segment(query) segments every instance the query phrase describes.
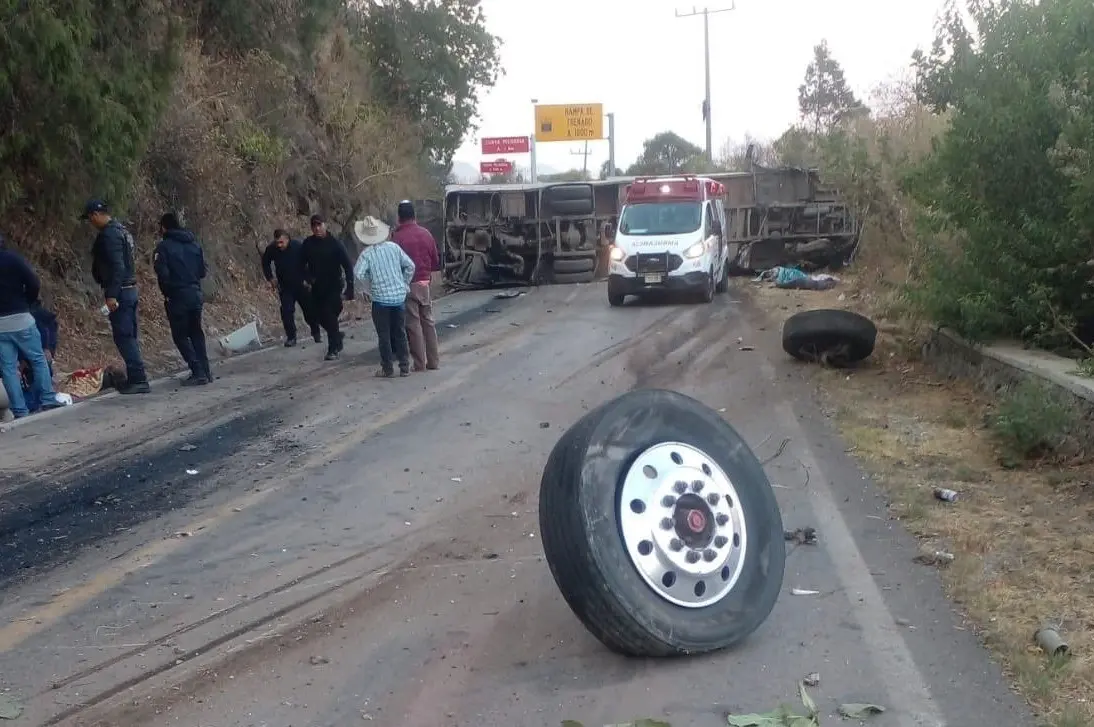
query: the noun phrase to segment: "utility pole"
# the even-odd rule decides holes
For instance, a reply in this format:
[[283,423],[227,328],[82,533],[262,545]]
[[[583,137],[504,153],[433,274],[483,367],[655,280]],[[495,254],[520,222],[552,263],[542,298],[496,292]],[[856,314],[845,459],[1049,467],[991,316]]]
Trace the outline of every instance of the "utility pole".
[[[536,144],[536,130],[534,121],[533,126],[532,133],[529,138],[530,156],[530,182],[533,184],[537,183],[538,176],[537,171]],[[533,106],[533,117],[536,103],[538,103],[538,99],[532,97],[531,102]]]
[[584,144],[584,149],[581,151],[571,151],[571,155],[578,155],[583,156],[582,176],[583,180],[588,180],[588,175],[587,166],[589,153],[590,155],[588,140]]
[[705,98],[703,104],[703,114],[706,125],[706,154],[708,162],[713,163],[712,148],[711,80],[710,57],[709,24],[709,14],[727,12],[735,10],[735,2],[731,2],[729,7],[713,9],[704,7],[701,11],[694,7],[690,13],[683,13],[676,11],[676,18],[692,17],[702,14],[704,23],[705,84]]
[[615,124],[614,126],[615,117],[615,113],[607,113],[608,125],[609,158],[608,161],[609,164],[608,177],[614,177],[616,168],[615,155]]

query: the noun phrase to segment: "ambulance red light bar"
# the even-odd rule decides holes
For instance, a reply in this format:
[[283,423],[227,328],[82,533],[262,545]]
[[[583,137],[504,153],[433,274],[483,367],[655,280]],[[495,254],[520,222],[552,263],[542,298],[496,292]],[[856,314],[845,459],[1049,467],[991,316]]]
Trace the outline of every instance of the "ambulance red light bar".
[[643,201],[649,202],[658,201],[700,201],[725,195],[725,187],[718,182],[689,175],[673,177],[639,177],[625,189],[625,200],[631,203]]

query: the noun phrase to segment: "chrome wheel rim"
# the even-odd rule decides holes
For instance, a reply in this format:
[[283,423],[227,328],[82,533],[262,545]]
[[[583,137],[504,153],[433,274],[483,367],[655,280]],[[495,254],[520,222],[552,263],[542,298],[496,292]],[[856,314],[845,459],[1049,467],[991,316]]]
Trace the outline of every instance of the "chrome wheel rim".
[[649,587],[663,599],[681,607],[702,608],[718,602],[730,593],[740,576],[748,544],[746,528],[738,494],[731,480],[714,460],[701,450],[678,441],[653,445],[640,454],[625,474],[618,507],[622,536],[627,553],[639,574]]

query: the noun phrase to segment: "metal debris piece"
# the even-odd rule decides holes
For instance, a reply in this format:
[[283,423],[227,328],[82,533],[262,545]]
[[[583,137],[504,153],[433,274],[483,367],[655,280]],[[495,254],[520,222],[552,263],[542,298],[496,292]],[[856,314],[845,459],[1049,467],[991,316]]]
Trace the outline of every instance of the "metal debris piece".
[[793,530],[784,531],[784,540],[800,544],[813,545],[817,544],[817,534],[815,528],[811,527],[806,527]]
[[1044,627],[1037,630],[1034,635],[1035,642],[1050,656],[1054,658],[1061,658],[1069,655],[1069,646],[1063,639],[1056,629],[1051,627]]
[[186,452],[197,450],[197,446],[187,443],[179,447],[179,451]]
[[953,490],[944,488],[934,488],[933,493],[935,498],[941,501],[953,503],[957,501],[959,497],[959,493]]
[[322,656],[313,656],[309,658],[309,663],[314,666],[327,664],[331,661],[327,658]]
[[796,588],[791,588],[791,595],[798,596],[802,596],[819,595],[821,591],[815,590]]
[[818,672],[812,672],[803,678],[802,682],[805,686],[812,687],[817,687],[820,683],[820,676]]

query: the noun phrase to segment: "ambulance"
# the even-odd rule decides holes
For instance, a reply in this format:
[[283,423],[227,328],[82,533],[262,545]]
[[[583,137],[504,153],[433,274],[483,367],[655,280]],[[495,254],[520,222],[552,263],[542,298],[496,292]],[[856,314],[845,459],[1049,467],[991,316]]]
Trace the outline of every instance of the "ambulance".
[[726,190],[723,184],[705,177],[684,175],[637,178],[625,188],[624,203],[620,212],[609,254],[608,298],[611,306],[621,306],[628,296],[642,296],[657,293],[680,293],[706,303],[712,302],[716,292],[728,291],[729,250],[725,235],[726,222],[725,205]]

